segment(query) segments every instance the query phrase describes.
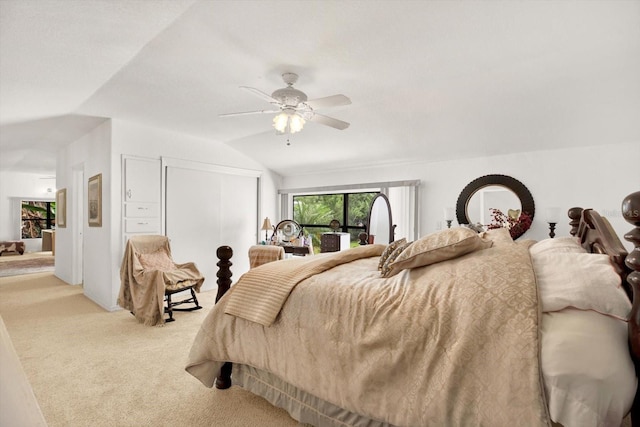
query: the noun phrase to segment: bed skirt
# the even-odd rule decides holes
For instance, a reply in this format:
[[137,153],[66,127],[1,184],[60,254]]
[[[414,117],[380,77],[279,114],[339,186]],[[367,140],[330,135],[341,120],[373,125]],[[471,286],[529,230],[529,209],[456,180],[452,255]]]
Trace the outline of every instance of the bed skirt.
[[344,427],[348,426],[363,427],[394,427],[388,423],[370,419],[339,407],[297,388],[274,375],[247,365],[233,364],[233,380],[235,384],[265,399],[273,405],[284,409],[296,420],[304,424],[326,427]]

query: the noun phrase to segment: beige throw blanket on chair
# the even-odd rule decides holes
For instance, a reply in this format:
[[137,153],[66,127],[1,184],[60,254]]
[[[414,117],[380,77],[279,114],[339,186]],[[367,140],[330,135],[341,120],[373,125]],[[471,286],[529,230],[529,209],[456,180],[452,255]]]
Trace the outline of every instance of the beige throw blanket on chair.
[[248,253],[250,264],[250,268],[255,268],[264,264],[275,261],[281,260],[285,258],[285,252],[284,248],[280,246],[268,245],[255,245],[250,247]]
[[[132,312],[138,321],[149,326],[164,324],[164,298],[166,289],[174,290],[193,286],[197,293],[205,280],[193,262],[177,264],[172,261],[168,237],[150,235],[131,237],[127,243],[120,271],[121,287],[117,301],[118,305]],[[155,256],[164,261],[163,265],[156,268],[145,267],[140,259],[146,255]]]

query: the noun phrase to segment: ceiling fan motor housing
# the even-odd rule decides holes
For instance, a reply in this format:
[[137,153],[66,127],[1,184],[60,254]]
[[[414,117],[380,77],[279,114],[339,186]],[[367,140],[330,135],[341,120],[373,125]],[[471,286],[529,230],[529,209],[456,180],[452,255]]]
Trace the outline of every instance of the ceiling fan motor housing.
[[279,89],[273,92],[271,96],[279,102],[287,106],[295,107],[302,103],[307,101],[307,95],[301,91],[296,89],[292,87],[287,87],[285,88]]
[[279,89],[273,92],[271,96],[283,105],[291,107],[295,107],[302,103],[307,101],[307,95],[303,92],[292,87],[292,85],[296,83],[298,79],[298,74],[287,72],[282,74],[283,81],[287,84],[286,88]]

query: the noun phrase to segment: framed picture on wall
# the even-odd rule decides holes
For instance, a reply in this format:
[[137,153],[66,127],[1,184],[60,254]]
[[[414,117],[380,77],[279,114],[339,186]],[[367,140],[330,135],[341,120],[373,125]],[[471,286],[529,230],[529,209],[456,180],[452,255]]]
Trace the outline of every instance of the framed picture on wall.
[[65,189],[61,189],[56,192],[56,228],[66,228],[66,195],[67,191],[65,187]]
[[91,177],[88,182],[88,225],[91,227],[102,227],[102,174],[98,174]]

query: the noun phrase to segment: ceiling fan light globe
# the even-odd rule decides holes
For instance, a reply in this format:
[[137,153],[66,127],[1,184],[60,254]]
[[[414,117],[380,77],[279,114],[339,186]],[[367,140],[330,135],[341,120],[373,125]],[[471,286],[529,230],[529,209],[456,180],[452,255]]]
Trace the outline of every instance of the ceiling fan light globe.
[[288,125],[289,117],[289,115],[283,112],[275,116],[273,120],[273,125],[275,129],[279,132],[283,133],[285,132]]
[[305,123],[305,119],[300,116],[296,114],[291,116],[289,123],[290,133],[294,133],[298,132],[302,130]]

